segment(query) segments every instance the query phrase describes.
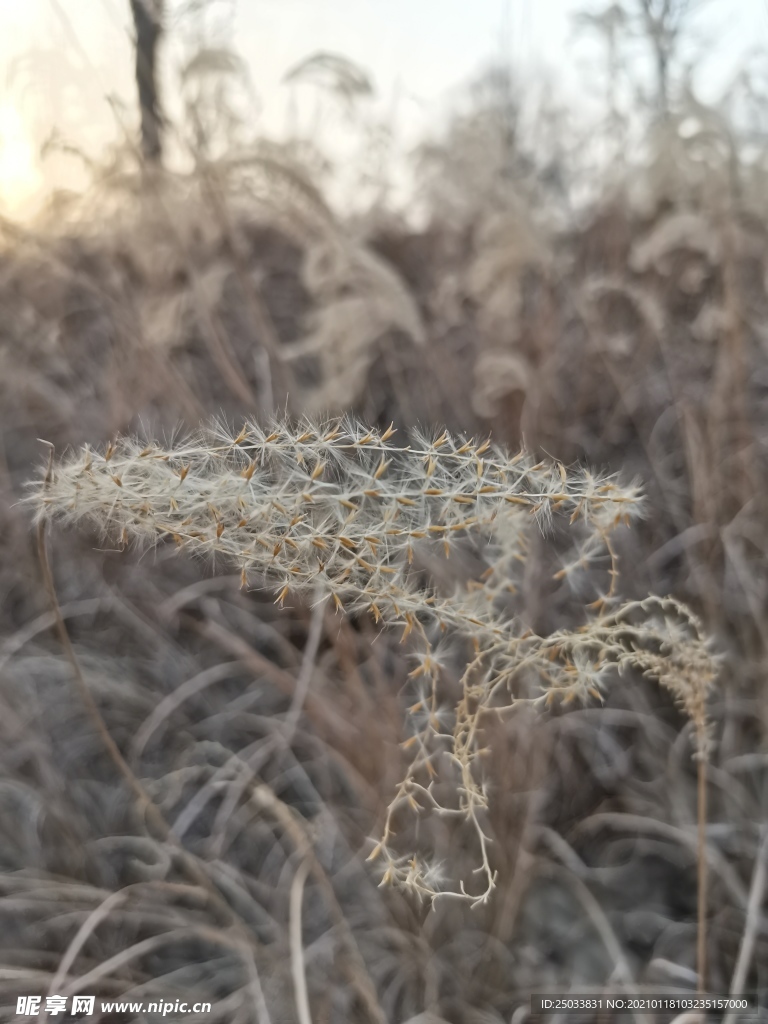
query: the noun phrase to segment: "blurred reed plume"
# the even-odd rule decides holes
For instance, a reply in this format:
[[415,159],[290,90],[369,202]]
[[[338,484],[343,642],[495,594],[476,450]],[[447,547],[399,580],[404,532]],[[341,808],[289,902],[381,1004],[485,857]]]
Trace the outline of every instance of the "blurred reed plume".
[[[93,521],[107,536],[146,547],[171,538],[178,546],[237,565],[244,588],[255,575],[273,588],[281,605],[292,591],[307,592],[317,604],[330,600],[338,611],[371,613],[376,622],[402,628],[402,640],[413,638],[416,666],[410,675],[419,693],[410,710],[414,730],[404,746],[415,753],[388,809],[382,836],[368,859],[383,859],[383,881],[406,889],[425,899],[449,894],[475,903],[487,900],[496,885],[482,816],[488,805],[487,786],[477,763],[483,752],[483,718],[527,703],[535,707],[598,698],[615,673],[635,668],[670,690],[694,723],[698,756],[705,759],[708,741],[706,698],[715,677],[715,663],[699,620],[679,601],[656,598],[617,604],[617,558],[610,535],[642,514],[639,486],[551,461],[536,461],[523,451],[513,455],[488,441],[413,433],[408,444],[398,445],[393,427],[381,432],[349,418],[331,423],[277,421],[267,429],[250,420],[237,434],[219,423],[166,446],[124,436],[100,452],[86,446],[53,465],[31,495],[38,520]],[[555,534],[559,525],[570,535],[557,578],[584,588],[584,569],[595,568],[607,583],[584,608],[584,624],[542,637],[522,625],[517,589],[535,531]],[[404,818],[427,810],[466,819],[474,831],[484,885],[479,891],[446,886],[442,866],[394,844]],[[435,547],[446,555],[469,544],[484,566],[463,583],[453,576],[448,587],[424,579]],[[450,644],[464,646],[460,696],[453,710],[446,709],[441,681]],[[456,774],[452,785],[445,785],[445,765]]]

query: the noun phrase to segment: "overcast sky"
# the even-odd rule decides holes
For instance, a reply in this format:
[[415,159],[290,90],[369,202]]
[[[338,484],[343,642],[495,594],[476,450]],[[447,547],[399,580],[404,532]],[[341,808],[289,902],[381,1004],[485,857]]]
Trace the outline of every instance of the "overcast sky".
[[[236,0],[214,0],[220,11],[235,7],[232,42],[246,62],[261,102],[263,125],[272,132],[284,127],[288,96],[281,80],[287,70],[308,55],[323,49],[342,54],[364,67],[374,80],[381,105],[391,104],[397,96],[398,114],[406,129],[416,133],[445,111],[462,84],[491,59],[505,53],[522,76],[548,71],[572,99],[586,96],[593,52],[573,35],[574,11],[604,6],[597,0]],[[106,100],[109,95],[123,101],[129,111],[134,105],[128,0],[1,0],[0,70],[0,200],[7,210],[41,185],[36,149],[55,123],[73,141],[94,153],[108,133],[115,134],[115,115]],[[706,100],[714,97],[738,67],[741,55],[751,48],[768,46],[768,0],[708,0],[698,22],[711,45],[697,82]],[[184,0],[169,0],[172,13]]]

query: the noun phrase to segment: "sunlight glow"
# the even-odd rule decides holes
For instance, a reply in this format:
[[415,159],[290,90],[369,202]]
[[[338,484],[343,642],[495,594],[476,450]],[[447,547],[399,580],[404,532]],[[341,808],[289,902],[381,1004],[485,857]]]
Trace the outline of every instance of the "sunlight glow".
[[29,211],[40,191],[43,183],[41,174],[36,162],[35,153],[22,118],[17,108],[9,102],[0,103],[0,211],[13,216],[24,216]]

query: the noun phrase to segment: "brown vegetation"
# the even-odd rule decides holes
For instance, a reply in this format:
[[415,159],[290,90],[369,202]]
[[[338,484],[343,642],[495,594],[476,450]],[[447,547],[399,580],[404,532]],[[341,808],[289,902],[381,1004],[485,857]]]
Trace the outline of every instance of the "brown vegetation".
[[[447,1021],[453,1024],[522,1021],[532,990],[696,987],[697,921],[705,917],[707,984],[714,991],[753,989],[767,951],[763,903],[765,843],[766,465],[762,432],[768,392],[764,155],[732,119],[683,97],[643,136],[642,161],[599,168],[600,184],[584,197],[582,165],[542,112],[531,143],[492,89],[419,154],[424,228],[381,210],[352,222],[332,212],[299,155],[262,142],[242,156],[202,161],[190,176],[141,175],[118,165],[45,228],[2,227],[0,357],[0,697],[2,701],[0,891],[0,1019],[13,1019],[18,992],[210,998],[220,1021]],[[481,907],[448,899],[429,904],[385,886],[368,856],[410,758],[408,745],[425,698],[408,644],[380,630],[366,608],[347,618],[298,595],[281,610],[217,561],[214,573],[166,545],[126,555],[93,536],[52,531],[50,556],[61,613],[72,641],[71,664],[56,637],[22,496],[42,460],[39,437],[63,450],[140,431],[160,439],[216,415],[231,423],[287,415],[352,412],[374,426],[432,424],[557,459],[576,480],[587,467],[643,481],[645,519],[613,536],[627,618],[605,608],[601,627],[625,637],[647,615],[694,654],[677,662],[673,644],[652,643],[620,687],[605,687],[603,704],[487,717],[483,827],[497,890]],[[605,562],[567,577],[569,537],[532,530],[515,597],[515,629],[532,632],[577,670],[580,654],[568,650],[590,603],[604,595]],[[432,889],[472,873],[478,850],[459,819],[435,813],[403,825],[397,840],[422,850]],[[458,544],[450,560],[422,551],[417,569],[443,594],[478,575],[478,553]],[[462,650],[444,643],[436,713],[450,732],[461,692]],[[722,661],[705,737],[701,699],[712,678],[702,636],[713,636]],[[72,688],[73,663],[94,702],[90,718]],[[127,770],[110,757],[93,720],[103,722]],[[708,746],[708,780],[696,768],[693,739]],[[706,907],[696,889],[705,867],[711,883]]]

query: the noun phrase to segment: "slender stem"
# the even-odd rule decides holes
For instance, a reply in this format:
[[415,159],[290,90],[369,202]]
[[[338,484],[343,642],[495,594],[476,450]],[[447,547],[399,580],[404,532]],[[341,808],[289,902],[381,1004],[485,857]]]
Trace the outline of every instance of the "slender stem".
[[[768,825],[764,825],[761,831],[761,839],[755,860],[745,918],[745,923],[736,964],[729,991],[730,996],[739,998],[743,994],[761,923],[762,916],[761,912],[768,875]],[[739,1016],[738,1011],[730,1010],[723,1020],[723,1024],[734,1024]]]
[[310,860],[306,857],[299,866],[290,889],[290,937],[291,963],[297,1014],[302,1024],[313,1024],[310,1008],[306,977],[306,970],[302,934],[302,900],[305,882],[311,866]]
[[707,866],[706,843],[707,805],[707,762],[705,756],[700,752],[698,761],[697,778],[698,799],[697,804],[698,833],[697,842],[697,868],[698,888],[697,911],[697,959],[698,989],[701,994],[706,990],[707,944]]

